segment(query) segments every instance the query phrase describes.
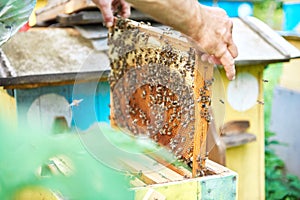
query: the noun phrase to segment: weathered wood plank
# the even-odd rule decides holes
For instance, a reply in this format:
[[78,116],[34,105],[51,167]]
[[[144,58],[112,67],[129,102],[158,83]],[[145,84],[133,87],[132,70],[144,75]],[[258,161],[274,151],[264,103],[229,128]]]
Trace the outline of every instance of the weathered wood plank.
[[56,18],[57,21],[62,25],[68,26],[77,25],[88,24],[103,23],[103,19],[102,14],[98,11],[81,11],[81,12],[70,14],[71,15],[65,14],[58,14]]
[[177,167],[173,165],[174,164],[168,162],[162,158],[158,155],[154,154],[156,153],[152,153],[150,154],[146,154],[149,156],[153,159],[157,161],[159,163],[173,171],[174,171],[184,177],[192,177],[192,176],[191,172],[186,169],[183,167]]
[[43,74],[32,76],[31,75],[25,76],[12,77],[4,78],[0,78],[0,85],[5,87],[7,89],[34,88],[44,86],[50,86],[59,85],[72,84],[76,81],[78,83],[88,82],[93,81],[107,81],[107,80],[109,72],[108,70],[106,71],[84,72],[72,73],[65,73],[47,74]]
[[107,29],[98,25],[82,25],[80,26],[74,26],[77,31],[79,31],[82,36],[87,39],[92,39],[93,42],[93,39],[106,39],[107,37],[108,32]]
[[36,16],[37,24],[40,24],[46,21],[53,20],[55,20],[58,15],[61,14],[68,14],[73,13],[80,10],[93,8],[94,9],[98,9],[96,5],[90,0],[79,0],[81,1],[75,0],[61,0],[59,1],[49,2],[46,6],[36,11]]
[[143,160],[145,165],[149,167],[148,168],[158,172],[164,177],[170,180],[171,181],[175,181],[182,180],[185,178],[180,174],[179,174],[175,171],[172,170],[167,167],[169,166],[165,166],[161,164],[155,160],[152,159],[146,156],[144,156]]
[[125,160],[125,159],[121,161],[123,161],[125,166],[127,166],[131,172],[139,177],[137,178],[139,178],[147,184],[149,185],[157,183],[165,183],[170,181],[169,179],[165,177],[161,174],[154,170],[149,168],[149,167],[144,165],[143,163],[131,160]]
[[[191,199],[226,199],[230,200],[236,199],[236,194],[237,174],[226,168],[220,165],[209,160],[207,160],[207,167],[211,172],[212,175],[198,178],[194,178],[186,179],[179,181],[175,181],[163,183],[154,184],[145,186],[138,186],[132,189],[135,191],[135,199],[140,200],[145,199],[145,197],[151,196],[150,193],[157,193],[160,197],[168,199],[176,199],[180,200]],[[139,185],[143,185],[140,182]]]
[[79,0],[81,1],[75,0],[71,0],[69,1],[65,4],[65,8],[64,13],[68,14],[73,13],[80,10],[95,8],[98,9],[96,5],[91,1],[93,0]]
[[[98,10],[83,10],[85,11],[81,11],[69,14],[61,13],[58,14],[56,20],[61,24],[65,26],[79,25],[86,24],[103,24],[104,22],[101,12]],[[152,21],[154,20],[150,17],[132,8],[131,12],[130,19],[138,21],[144,20],[142,21]]]
[[37,24],[40,24],[46,21],[53,20],[55,20],[58,14],[63,13],[64,13],[65,8],[65,4],[71,0],[62,0],[60,1],[59,1],[54,4],[48,4],[44,7],[40,9],[37,10],[35,14],[36,14],[36,20]]
[[144,198],[147,194],[149,190],[153,190],[158,192],[166,197],[166,199],[175,200],[198,199],[197,197],[199,192],[199,186],[197,181],[192,182],[188,182],[184,181],[186,182],[175,183],[163,184],[155,185],[148,187],[144,187],[134,188],[135,192],[135,200],[144,200]]
[[240,146],[246,144],[250,142],[256,141],[256,136],[254,134],[246,133],[239,133],[241,134],[225,135],[221,136],[221,138],[226,145],[227,148],[235,147]]
[[250,122],[247,120],[237,120],[233,121],[230,121],[226,123],[220,128],[221,134],[226,135],[234,134],[238,134],[246,131],[250,126]]

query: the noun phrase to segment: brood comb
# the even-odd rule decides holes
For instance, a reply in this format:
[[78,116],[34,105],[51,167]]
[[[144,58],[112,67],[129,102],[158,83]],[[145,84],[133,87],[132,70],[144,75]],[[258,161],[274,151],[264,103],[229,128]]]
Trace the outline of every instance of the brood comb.
[[111,73],[109,78],[111,89],[111,122],[113,126],[117,126],[134,135],[145,135],[171,150],[178,159],[183,161],[192,166],[193,172],[193,176],[203,176],[205,172],[205,160],[207,156],[206,147],[206,136],[211,116],[209,111],[211,102],[210,95],[211,97],[210,87],[213,81],[212,76],[213,66],[207,63],[202,62],[200,58],[201,53],[193,48],[191,43],[184,37],[174,31],[158,29],[145,24],[125,19],[120,19],[115,19],[114,27],[110,29],[108,38],[109,50],[109,55],[111,63]]

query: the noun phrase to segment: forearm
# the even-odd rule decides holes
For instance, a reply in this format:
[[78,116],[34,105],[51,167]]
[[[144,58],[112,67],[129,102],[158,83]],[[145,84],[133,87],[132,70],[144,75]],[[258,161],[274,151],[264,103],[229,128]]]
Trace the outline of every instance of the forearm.
[[[179,31],[187,35],[192,36],[193,33],[190,31],[195,29],[195,27],[192,29],[192,26],[197,26],[201,26],[201,19],[200,6],[197,0],[193,0],[125,0],[129,3],[135,8],[151,16],[156,20],[163,24],[170,26]],[[196,21],[198,23],[193,23]]]

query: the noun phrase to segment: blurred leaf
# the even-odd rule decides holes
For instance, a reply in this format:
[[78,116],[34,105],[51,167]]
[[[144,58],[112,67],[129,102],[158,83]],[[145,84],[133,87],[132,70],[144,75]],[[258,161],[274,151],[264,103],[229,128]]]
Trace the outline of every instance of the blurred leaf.
[[0,0],[0,46],[4,43],[20,29],[28,20],[32,12],[36,2],[36,0]]

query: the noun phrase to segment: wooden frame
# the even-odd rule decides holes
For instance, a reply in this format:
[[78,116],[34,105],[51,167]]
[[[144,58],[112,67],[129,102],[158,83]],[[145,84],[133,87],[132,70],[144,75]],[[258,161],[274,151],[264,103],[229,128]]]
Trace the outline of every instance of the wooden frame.
[[[178,159],[183,161],[192,166],[193,172],[193,177],[201,176],[205,176],[205,161],[207,157],[206,146],[206,136],[211,117],[209,110],[211,93],[209,89],[213,80],[212,78],[213,66],[207,63],[203,63],[200,58],[202,53],[197,51],[187,39],[174,31],[158,29],[142,23],[138,23],[130,20],[116,19],[114,28],[110,30],[109,37],[109,56],[111,60],[111,73],[109,79],[111,87],[111,124],[125,129],[136,135],[140,134],[146,134],[160,144],[170,149]],[[153,118],[164,115],[163,124],[164,126],[154,130],[149,130],[149,128],[154,126],[158,127],[161,121]],[[155,104],[163,104],[162,113],[153,113],[153,105],[158,106]],[[181,115],[178,120],[171,117],[177,113]],[[178,108],[171,107],[176,104]],[[180,88],[178,92],[176,88]],[[173,109],[172,113],[169,109]],[[180,145],[178,140],[181,140]]]

